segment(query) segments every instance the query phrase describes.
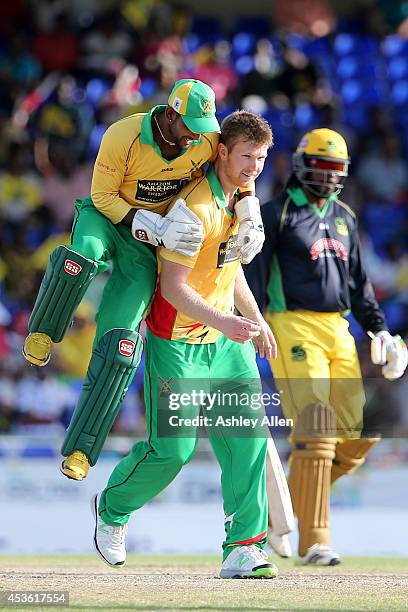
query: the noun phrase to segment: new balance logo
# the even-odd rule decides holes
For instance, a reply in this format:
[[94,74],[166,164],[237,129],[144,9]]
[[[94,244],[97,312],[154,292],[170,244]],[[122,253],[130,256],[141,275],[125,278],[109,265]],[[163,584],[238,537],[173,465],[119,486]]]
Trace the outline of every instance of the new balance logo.
[[236,558],[235,563],[236,565],[241,568],[245,565],[247,561],[247,557],[243,554],[242,553]]
[[119,352],[121,355],[128,356],[128,357],[132,356],[135,350],[135,344],[133,341],[127,340],[120,340],[119,343]]
[[64,265],[64,271],[68,274],[74,276],[78,275],[81,271],[83,267],[79,264],[71,260],[65,260]]

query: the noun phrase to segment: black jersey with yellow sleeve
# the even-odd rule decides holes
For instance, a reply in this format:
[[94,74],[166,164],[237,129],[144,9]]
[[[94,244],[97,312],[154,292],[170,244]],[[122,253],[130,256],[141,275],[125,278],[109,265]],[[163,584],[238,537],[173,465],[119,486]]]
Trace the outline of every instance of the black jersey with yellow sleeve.
[[153,115],[163,111],[166,106],[155,106],[150,112],[131,115],[120,120],[111,125],[104,134],[95,163],[92,181],[91,193],[94,206],[115,224],[121,221],[131,209],[147,209],[163,215],[173,198],[181,191],[182,187],[199,173],[202,166],[208,161],[216,158],[219,133],[202,133],[200,140],[196,141],[173,160],[167,160],[162,157],[160,150],[153,137],[151,123]]
[[292,175],[285,191],[273,200],[266,203],[261,207],[266,239],[261,253],[244,269],[248,282],[261,309],[279,312],[290,310],[303,310],[321,312],[342,312],[351,310],[365,331],[377,332],[387,328],[384,315],[375,298],[372,286],[368,279],[362,262],[357,229],[357,220],[354,212],[334,195],[330,196],[322,210],[309,202],[297,179]]

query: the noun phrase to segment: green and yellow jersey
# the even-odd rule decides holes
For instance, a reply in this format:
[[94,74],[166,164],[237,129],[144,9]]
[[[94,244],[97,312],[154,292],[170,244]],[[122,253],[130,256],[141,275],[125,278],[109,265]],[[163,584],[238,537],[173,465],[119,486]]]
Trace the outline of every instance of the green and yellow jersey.
[[120,222],[131,209],[146,209],[164,215],[170,203],[186,183],[193,179],[207,161],[216,159],[219,133],[207,133],[202,135],[200,140],[196,141],[174,160],[167,160],[162,157],[159,147],[154,141],[151,124],[153,115],[162,112],[166,107],[162,105],[153,107],[150,112],[131,115],[116,122],[109,127],[103,137],[94,167],[91,190],[92,199],[96,208],[115,224]]
[[[159,267],[162,259],[184,265],[192,269],[187,282],[207,303],[224,313],[232,313],[234,306],[234,289],[237,272],[240,264],[236,249],[236,242],[238,230],[238,221],[236,215],[227,210],[227,203],[221,186],[215,173],[214,167],[211,163],[205,177],[193,181],[180,192],[179,197],[184,198],[188,206],[200,219],[203,225],[204,241],[198,254],[194,257],[181,255],[164,248],[159,249]],[[221,333],[217,329],[211,328],[175,309],[160,293],[160,279],[147,321],[147,325],[153,334],[162,338],[194,344],[204,344],[216,342]]]

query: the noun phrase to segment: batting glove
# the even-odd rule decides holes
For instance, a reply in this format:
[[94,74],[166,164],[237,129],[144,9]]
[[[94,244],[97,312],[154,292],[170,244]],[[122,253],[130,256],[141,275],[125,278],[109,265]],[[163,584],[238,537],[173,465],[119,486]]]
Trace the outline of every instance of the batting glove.
[[235,204],[235,210],[239,223],[239,227],[237,241],[237,251],[242,264],[249,264],[255,256],[261,251],[265,238],[263,223],[261,218],[259,200],[254,196],[246,196]]
[[204,238],[201,221],[198,216],[187,207],[185,200],[179,198],[167,215],[163,217],[156,213],[146,210],[141,209],[136,212],[132,224],[132,233],[135,239],[140,241],[147,242],[155,246],[163,246],[168,249],[187,256],[193,256],[197,254],[200,248]]
[[371,358],[373,363],[379,365],[383,365],[382,372],[383,376],[389,380],[394,380],[399,378],[403,375],[408,364],[408,352],[407,347],[403,339],[398,335],[393,336],[387,331],[381,331],[372,336],[371,347]]

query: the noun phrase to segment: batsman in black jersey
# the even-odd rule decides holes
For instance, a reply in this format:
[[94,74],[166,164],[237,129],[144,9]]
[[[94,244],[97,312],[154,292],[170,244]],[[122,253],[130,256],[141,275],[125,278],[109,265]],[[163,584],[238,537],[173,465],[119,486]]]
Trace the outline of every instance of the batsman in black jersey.
[[365,399],[356,347],[344,314],[351,310],[356,319],[372,338],[372,356],[374,363],[383,364],[382,374],[391,381],[402,376],[407,365],[407,349],[402,339],[389,333],[383,313],[376,300],[362,263],[355,214],[338,196],[348,172],[349,160],[346,142],[340,134],[326,127],[308,132],[302,139],[293,156],[293,172],[284,192],[261,208],[266,237],[263,250],[246,269],[247,279],[260,308],[265,311],[278,345],[278,357],[270,363],[281,394],[282,406],[285,416],[295,421],[291,436],[292,451],[290,461],[289,485],[299,529],[299,555],[304,564],[334,565],[340,563],[340,556],[331,549],[329,524],[330,485],[341,476],[350,473],[363,463],[366,455],[378,438],[360,438]]

